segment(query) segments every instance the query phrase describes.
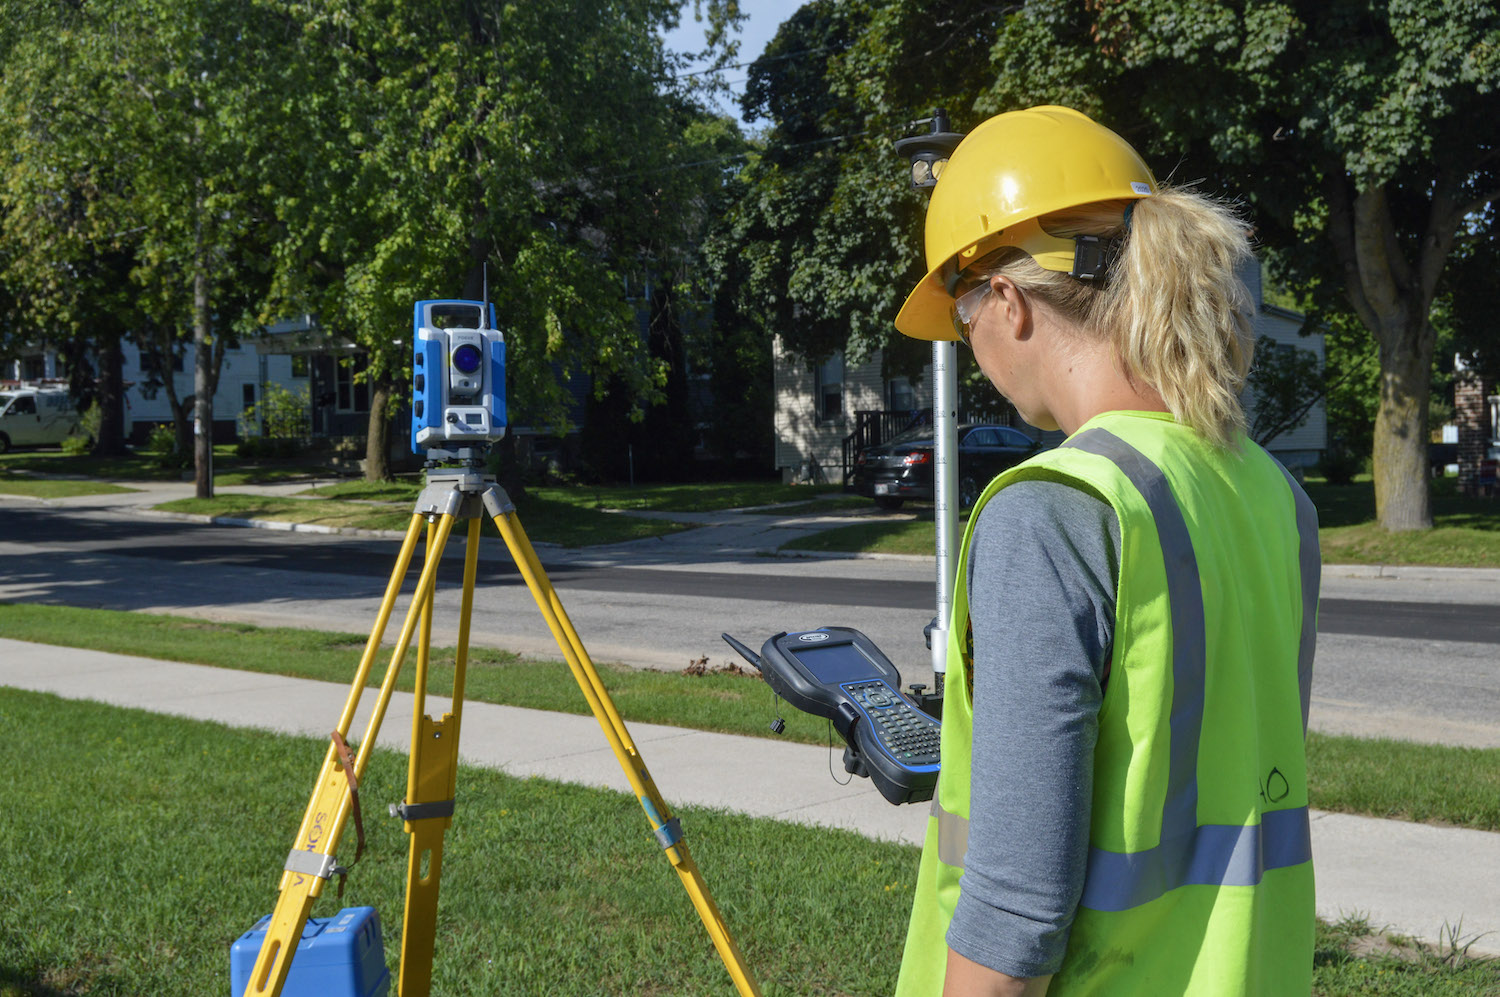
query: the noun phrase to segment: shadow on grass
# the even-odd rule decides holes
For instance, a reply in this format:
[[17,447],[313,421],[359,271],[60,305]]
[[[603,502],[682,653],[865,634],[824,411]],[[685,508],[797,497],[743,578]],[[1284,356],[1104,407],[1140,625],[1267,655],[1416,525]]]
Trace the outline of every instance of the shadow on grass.
[[71,987],[60,989],[42,982],[33,975],[25,974],[11,968],[0,968],[0,997],[71,997],[80,991]]
[[[1310,481],[1303,486],[1319,511],[1319,527],[1355,526],[1374,521],[1376,514],[1375,496],[1373,482],[1358,482],[1346,485],[1332,485]],[[1445,478],[1432,481],[1432,509],[1434,525],[1500,532],[1500,500],[1462,495],[1457,492],[1455,478]]]

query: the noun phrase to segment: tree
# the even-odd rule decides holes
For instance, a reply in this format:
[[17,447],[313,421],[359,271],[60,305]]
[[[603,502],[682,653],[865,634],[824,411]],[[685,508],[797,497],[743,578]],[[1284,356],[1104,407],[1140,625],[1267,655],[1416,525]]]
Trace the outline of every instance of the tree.
[[108,87],[88,13],[69,8],[48,9],[10,5],[0,8],[0,140],[9,152],[0,169],[0,202],[3,206],[0,253],[10,306],[8,338],[57,342],[68,361],[72,393],[80,410],[96,404],[101,415],[93,452],[106,456],[123,451],[121,343],[135,314],[128,278],[139,240],[123,221],[124,177],[117,163],[96,155],[100,107],[90,95]]
[[[565,384],[581,373],[601,388],[618,380],[629,394],[634,415],[661,397],[666,368],[648,355],[626,298],[627,283],[660,265],[657,242],[674,239],[692,198],[683,196],[688,164],[724,138],[700,127],[684,96],[662,85],[670,70],[657,33],[679,15],[671,0],[574,3],[418,2],[390,0],[349,10],[343,2],[285,3],[281,9],[302,23],[300,58],[284,65],[283,98],[299,122],[306,152],[276,190],[286,238],[278,250],[270,308],[307,307],[327,329],[354,339],[368,353],[372,400],[368,476],[384,474],[385,407],[394,388],[407,384],[411,302],[434,296],[480,297],[488,262],[488,290],[507,338],[508,402],[514,420],[566,430],[571,399]],[[710,17],[722,26],[737,14],[734,3],[708,4]]]
[[[946,106],[959,130],[1004,110],[1051,102],[1075,106],[1126,135],[1165,178],[1199,180],[1204,189],[1244,197],[1263,247],[1293,287],[1312,302],[1317,322],[1351,315],[1378,347],[1381,377],[1373,440],[1378,517],[1391,530],[1431,525],[1425,455],[1435,302],[1447,300],[1465,350],[1500,354],[1489,318],[1496,304],[1496,199],[1500,194],[1500,148],[1488,123],[1500,119],[1500,11],[1476,0],[1282,0],[1087,0],[1036,0],[1006,7],[910,0],[852,0],[844,4],[810,3],[797,15],[810,51],[825,51],[812,26],[822,17],[860,25],[853,42],[834,51],[819,79],[765,62],[768,95],[795,88],[844,134],[858,128],[863,138],[822,159],[821,178],[861,176],[863,188],[767,170],[755,177],[750,197],[781,212],[755,209],[783,235],[764,240],[781,253],[745,253],[743,265],[776,267],[776,257],[791,259],[784,297],[812,308],[800,318],[779,314],[780,327],[818,351],[844,335],[852,348],[897,342],[889,326],[901,293],[920,277],[920,199],[885,192],[894,173],[889,141],[913,130],[902,122]],[[773,128],[763,159],[775,163],[799,154],[800,138]],[[747,283],[751,306],[777,306],[777,280]],[[806,314],[830,324],[827,336],[805,333]],[[806,188],[822,195],[799,205],[793,198]],[[791,104],[779,117],[798,121]]]
[[[173,0],[151,5],[103,0],[89,4],[46,6],[11,3],[3,8],[7,38],[21,38],[6,53],[3,99],[8,109],[7,212],[8,274],[34,304],[33,313],[72,331],[102,361],[98,386],[105,395],[118,397],[119,343],[132,330],[193,329],[196,417],[204,430],[196,444],[197,495],[210,496],[213,398],[225,347],[235,334],[253,326],[249,303],[263,296],[266,210],[258,198],[267,157],[246,139],[289,130],[256,125],[268,102],[269,67],[285,56],[288,21],[262,9],[230,0],[195,3]],[[101,434],[100,445],[120,441],[117,425]]]
[[[929,345],[896,335],[892,322],[906,294],[925,272],[921,251],[926,194],[910,188],[906,161],[894,151],[896,140],[927,129],[932,108],[968,106],[977,96],[975,67],[989,58],[984,26],[992,38],[995,9],[955,3],[819,2],[805,4],[781,29],[751,69],[744,102],[746,114],[770,121],[763,148],[733,182],[734,200],[710,242],[710,259],[734,291],[735,306],[746,322],[758,322],[766,339],[778,334],[790,350],[813,362],[841,350],[848,362],[862,362],[879,349],[885,376],[918,378],[931,356]],[[966,413],[1001,418],[1010,413],[969,357],[960,355],[959,402]]]
[[266,119],[274,108],[271,69],[289,56],[295,33],[293,23],[267,9],[230,0],[191,3],[180,0],[145,6],[122,2],[101,5],[114,86],[109,107],[115,148],[130,164],[129,212],[141,231],[140,260],[134,275],[156,324],[181,327],[185,302],[194,350],[195,491],[198,497],[211,497],[213,403],[225,351],[238,334],[254,330],[256,307],[266,288],[266,268],[261,263],[269,254],[268,208],[261,193],[274,150],[261,141],[268,135],[287,135],[291,122]]
[[[1044,101],[1072,103],[1123,132],[1170,173],[1208,177],[1208,188],[1244,192],[1260,236],[1295,284],[1326,310],[1352,313],[1378,346],[1381,380],[1373,443],[1377,518],[1389,530],[1431,527],[1427,472],[1428,406],[1435,339],[1433,303],[1454,291],[1452,260],[1461,240],[1491,229],[1500,185],[1500,151],[1493,128],[1475,127],[1500,118],[1500,10],[1471,0],[1401,0],[1383,5],[1347,0],[1187,3],[1176,0],[1095,0],[1082,6],[1057,0],[1036,0],[1002,23],[994,48],[994,83],[974,107],[981,115]],[[1468,255],[1493,264],[1496,255],[1493,240],[1469,243]]]

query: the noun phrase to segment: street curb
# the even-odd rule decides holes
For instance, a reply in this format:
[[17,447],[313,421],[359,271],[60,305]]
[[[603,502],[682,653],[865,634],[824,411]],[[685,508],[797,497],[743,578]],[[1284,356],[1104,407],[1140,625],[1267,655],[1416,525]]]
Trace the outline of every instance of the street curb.
[[211,516],[200,514],[169,512],[150,509],[138,509],[139,513],[145,516],[211,525],[240,527],[292,532],[357,536],[375,538],[404,539],[405,533],[385,530],[372,530],[349,527],[336,527],[314,524]]
[[1395,565],[1323,564],[1323,573],[1332,573],[1352,578],[1370,578],[1392,580],[1481,581],[1500,583],[1500,568],[1478,568],[1413,565]]
[[[263,529],[277,531],[352,536],[365,538],[403,540],[406,534],[402,531],[374,530],[351,527],[335,527],[323,525],[227,517],[218,517],[201,514],[171,512],[137,507],[137,513],[144,516],[210,525]],[[538,548],[562,549],[561,545],[544,541],[532,541],[532,546]],[[503,544],[502,540],[491,537],[480,538],[485,541]]]

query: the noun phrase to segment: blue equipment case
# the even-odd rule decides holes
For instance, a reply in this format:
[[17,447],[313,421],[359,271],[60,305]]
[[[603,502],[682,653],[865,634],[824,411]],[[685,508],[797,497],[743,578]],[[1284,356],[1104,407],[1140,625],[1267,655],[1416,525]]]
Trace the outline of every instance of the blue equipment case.
[[[388,997],[390,977],[386,964],[378,914],[373,907],[352,907],[341,910],[335,917],[310,919],[306,922],[281,997]],[[232,944],[230,956],[231,997],[243,997],[271,919],[268,915]]]

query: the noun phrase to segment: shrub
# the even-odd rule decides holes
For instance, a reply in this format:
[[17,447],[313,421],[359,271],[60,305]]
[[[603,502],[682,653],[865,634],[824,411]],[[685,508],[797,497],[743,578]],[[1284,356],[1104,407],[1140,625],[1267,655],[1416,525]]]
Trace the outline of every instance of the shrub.
[[74,456],[82,455],[88,452],[97,438],[103,414],[96,404],[90,404],[80,416],[77,431],[63,440],[61,446],[64,453]]
[[1355,476],[1363,470],[1364,458],[1346,448],[1336,440],[1328,447],[1319,463],[1319,470],[1329,485],[1347,485],[1352,483]]
[[176,430],[172,424],[157,424],[151,429],[143,450],[154,454],[157,465],[163,468],[184,468],[193,464],[194,456],[190,448],[183,450],[178,450]]
[[237,428],[242,439],[235,452],[241,457],[295,457],[303,439],[311,433],[310,395],[308,385],[301,385],[295,393],[280,385],[273,384],[266,387],[261,400],[245,409],[237,419]]
[[158,454],[169,454],[176,451],[176,433],[174,427],[169,424],[155,424],[148,435],[144,448],[146,451]]

